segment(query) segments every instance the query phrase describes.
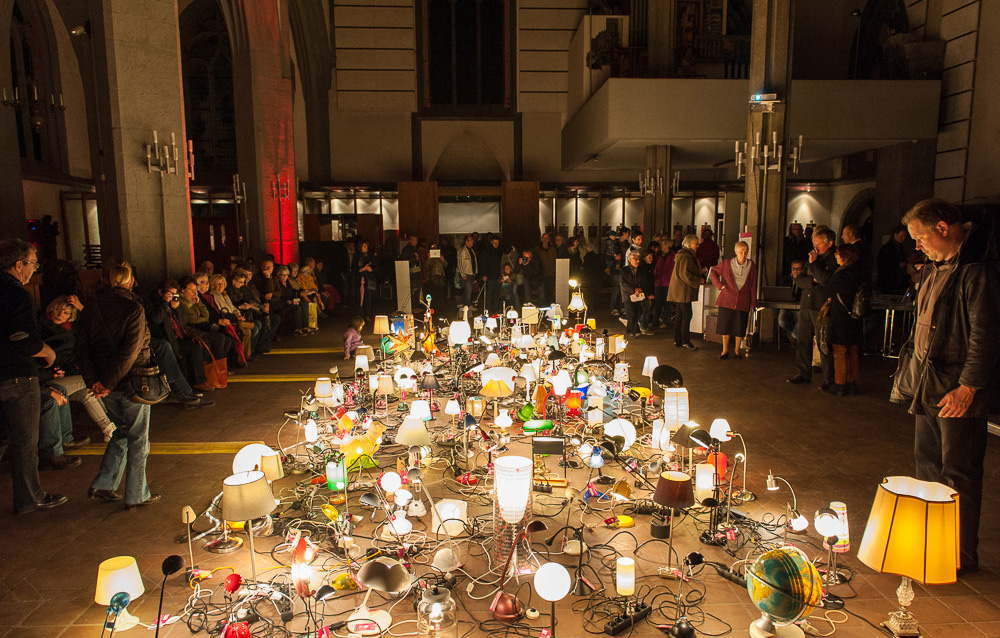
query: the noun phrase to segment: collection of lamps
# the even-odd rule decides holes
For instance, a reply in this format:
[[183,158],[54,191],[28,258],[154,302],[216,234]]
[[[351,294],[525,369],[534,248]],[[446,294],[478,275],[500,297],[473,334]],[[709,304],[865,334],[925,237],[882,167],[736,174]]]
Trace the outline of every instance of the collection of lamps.
[[[460,568],[458,537],[468,521],[465,500],[431,498],[421,467],[433,444],[426,425],[436,410],[435,393],[446,387],[454,391],[443,408],[459,482],[473,482],[471,432],[488,456],[493,480],[493,564],[502,565],[492,612],[494,619],[513,622],[525,613],[521,602],[504,588],[509,577],[534,570],[535,591],[553,607],[550,635],[555,635],[555,603],[570,594],[585,595],[583,529],[567,525],[546,541],[550,546],[564,529],[563,552],[579,556],[575,575],[556,562],[540,562],[531,550],[530,536],[546,528],[531,516],[532,491],[537,476],[550,485],[558,482],[537,459],[504,453],[514,419],[502,402],[518,395],[532,398],[515,411],[526,433],[533,433],[532,455],[559,454],[564,469],[571,464],[565,450],[571,445],[588,470],[586,489],[577,491],[561,477],[569,507],[600,493],[597,484],[615,484],[604,497],[627,500],[632,487],[601,473],[607,458],[617,461],[639,484],[648,486],[656,506],[650,528],[652,538],[668,540],[666,577],[682,576],[673,566],[675,513],[700,503],[712,516],[701,542],[721,545],[732,523],[732,503],[754,498],[745,488],[746,452],[737,453],[730,465],[720,446],[738,436],[722,418],[706,429],[690,422],[689,399],[679,372],[647,356],[641,373],[651,381],[643,395],[628,387],[628,365],[617,363],[611,383],[590,377],[580,365],[598,358],[598,348],[620,354],[625,345],[612,336],[596,337],[593,329],[567,328],[559,310],[543,315],[553,325],[551,331],[536,330],[542,315],[526,310],[502,314],[502,320],[451,323],[448,340],[453,378],[442,384],[429,364],[404,348],[379,347],[378,367],[394,371],[368,374],[372,361],[368,354],[356,357],[354,382],[348,385],[335,378],[320,378],[303,399],[302,438],[288,449],[279,452],[259,443],[245,447],[234,459],[233,474],[223,481],[221,503],[222,520],[241,522],[249,540],[251,576],[248,586],[258,585],[254,545],[254,520],[265,530],[276,505],[270,482],[284,476],[284,464],[309,463],[333,495],[322,509],[338,534],[337,543],[349,557],[360,554],[349,534],[360,518],[346,510],[351,471],[373,466],[386,427],[366,413],[347,410],[365,402],[363,387],[373,392],[368,403],[375,413],[388,413],[392,396],[406,413],[393,438],[407,453],[399,471],[383,471],[371,490],[361,495],[360,503],[385,513],[381,537],[402,545],[413,527],[407,517],[421,518],[429,512],[419,497],[422,492],[430,505],[432,535],[445,538],[431,565],[445,574]],[[899,592],[900,610],[892,614],[888,627],[901,636],[917,626],[906,608],[912,599],[911,578],[924,583],[953,582],[957,565],[957,497],[948,487],[892,476],[880,485],[858,557],[875,570],[904,576]],[[354,578],[368,589],[362,604],[348,617],[347,630],[357,635],[380,635],[393,624],[389,611],[368,608],[370,592],[401,593],[413,586],[413,577],[403,564],[384,556],[365,562]],[[117,557],[100,564],[96,602],[109,606],[109,629],[121,631],[139,623],[125,607],[144,590],[134,558]],[[827,588],[842,582],[835,556],[850,549],[845,504],[836,502],[816,513],[814,525],[828,547],[824,607],[844,606]],[[423,591],[418,604],[418,625],[434,636],[457,635],[456,607],[447,590],[436,586]],[[302,538],[293,555],[291,573],[299,595],[322,603],[334,593],[329,584],[311,591],[310,546]],[[626,453],[640,440],[637,428],[621,411],[628,394],[643,406],[640,426],[652,429],[647,443],[661,454],[642,469]],[[782,542],[808,528],[788,480],[768,473],[766,488],[777,492],[781,481],[791,493],[782,530]],[[616,592],[624,601],[625,615],[635,612],[635,561],[623,555],[615,561]],[[205,549],[234,552],[241,544],[224,522],[221,536]],[[644,418],[656,384],[663,393],[662,409],[650,423]],[[796,635],[786,618],[777,623],[764,612],[764,622],[781,635]],[[619,414],[605,423],[605,399],[619,402]],[[495,432],[481,425],[490,401]],[[181,569],[183,559],[163,566],[164,577]],[[732,480],[743,463],[744,487],[735,488]],[[694,464],[694,448],[709,450],[704,462]],[[309,449],[321,452],[322,464],[310,459]],[[466,380],[475,379],[478,392],[469,394]],[[388,320],[374,322],[379,330],[389,329]],[[346,506],[342,514],[331,504],[336,500]],[[569,362],[553,353],[576,355]],[[481,357],[469,352],[487,346]],[[571,409],[578,420],[567,421]]]

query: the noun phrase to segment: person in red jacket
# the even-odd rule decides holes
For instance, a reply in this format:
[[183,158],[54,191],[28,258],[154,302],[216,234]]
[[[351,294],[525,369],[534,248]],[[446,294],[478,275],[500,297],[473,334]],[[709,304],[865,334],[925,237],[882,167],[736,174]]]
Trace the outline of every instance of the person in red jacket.
[[[756,290],[757,268],[753,261],[748,258],[749,245],[745,242],[740,241],[735,244],[735,257],[726,260],[711,269],[710,276],[713,285],[720,291],[717,301],[719,309],[717,329],[723,340],[723,349],[719,359],[728,359],[731,352],[736,359],[741,358],[741,345],[747,329],[749,314],[756,305]],[[735,337],[735,347],[730,347]]]

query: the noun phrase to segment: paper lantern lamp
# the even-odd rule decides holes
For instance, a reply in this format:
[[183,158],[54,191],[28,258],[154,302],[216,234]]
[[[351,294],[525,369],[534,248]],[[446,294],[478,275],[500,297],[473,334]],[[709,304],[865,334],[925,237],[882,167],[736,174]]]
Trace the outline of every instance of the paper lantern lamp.
[[635,563],[634,559],[626,557],[619,557],[616,561],[616,592],[621,596],[633,596],[635,589]]
[[677,430],[680,426],[688,421],[690,417],[689,410],[689,398],[687,388],[667,388],[664,392],[664,420],[667,428],[672,431]]
[[452,322],[449,327],[449,345],[453,346],[458,345],[466,345],[470,339],[472,334],[471,327],[467,321],[458,321],[456,322]]
[[707,463],[703,463],[695,465],[695,494],[698,500],[702,501],[713,496],[715,485],[715,467]]
[[530,495],[533,464],[530,458],[515,456],[504,456],[495,459],[494,466],[496,481],[495,489],[501,516],[506,523],[517,523],[524,518],[528,500]]

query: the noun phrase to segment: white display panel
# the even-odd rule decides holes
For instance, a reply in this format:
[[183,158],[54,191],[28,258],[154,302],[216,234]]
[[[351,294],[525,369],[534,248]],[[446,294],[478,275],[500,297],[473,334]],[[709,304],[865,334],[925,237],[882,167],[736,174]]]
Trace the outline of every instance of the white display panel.
[[500,233],[500,202],[468,202],[458,203],[444,202],[439,204],[439,231],[440,235],[453,234],[465,234],[474,232],[485,233],[491,232]]

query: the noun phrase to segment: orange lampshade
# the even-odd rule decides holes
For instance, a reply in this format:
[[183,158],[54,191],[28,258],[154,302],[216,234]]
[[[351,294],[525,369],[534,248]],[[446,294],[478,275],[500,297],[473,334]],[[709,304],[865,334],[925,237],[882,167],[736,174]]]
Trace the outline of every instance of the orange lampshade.
[[716,452],[707,454],[706,463],[714,466],[719,482],[724,481],[728,465],[728,461],[727,457],[724,453]]
[[566,396],[566,408],[579,410],[582,406],[582,397],[580,392],[576,390],[571,390]]
[[959,496],[956,491],[940,483],[924,481],[909,477],[896,476],[885,478],[879,486],[858,552],[858,558],[866,565],[879,572],[896,574],[911,578],[925,584],[942,584],[956,582],[956,571],[959,565]]

